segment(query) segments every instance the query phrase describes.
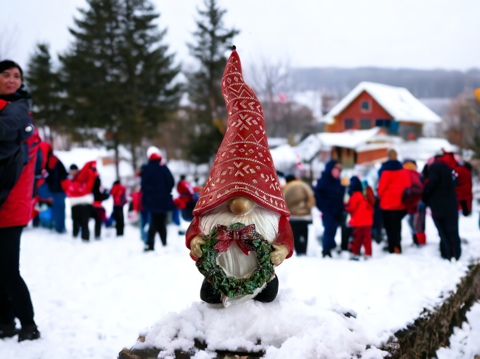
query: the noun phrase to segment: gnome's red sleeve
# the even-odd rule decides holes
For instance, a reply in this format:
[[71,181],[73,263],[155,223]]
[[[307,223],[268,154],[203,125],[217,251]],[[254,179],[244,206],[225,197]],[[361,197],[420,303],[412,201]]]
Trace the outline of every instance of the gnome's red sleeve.
[[290,251],[286,258],[290,258],[293,254],[294,248],[294,239],[292,229],[290,224],[286,216],[281,216],[279,221],[278,234],[278,235],[274,243],[274,244],[278,245],[279,244],[286,245],[289,249]]
[[[186,235],[186,247],[191,250],[190,244],[192,239],[196,236],[201,233],[201,231],[199,227],[199,217],[195,216],[193,220],[190,224],[187,230]],[[198,259],[190,254],[191,258],[195,261],[199,260]]]

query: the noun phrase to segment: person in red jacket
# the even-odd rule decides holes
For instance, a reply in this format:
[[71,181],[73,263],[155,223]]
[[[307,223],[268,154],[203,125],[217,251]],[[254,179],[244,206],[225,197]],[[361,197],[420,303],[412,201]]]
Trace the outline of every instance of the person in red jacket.
[[[22,231],[31,219],[33,202],[34,178],[35,167],[40,139],[29,114],[29,96],[21,90],[22,82],[22,71],[19,65],[12,61],[1,61],[0,66],[0,338],[12,337],[18,334],[18,341],[38,339],[40,335],[34,320],[34,311],[29,291],[19,272],[20,243]],[[19,319],[22,327],[20,331],[16,329],[15,318]]]
[[120,184],[120,180],[114,181],[114,183],[110,193],[113,198],[114,202],[113,217],[116,223],[116,228],[117,236],[123,236],[124,232],[124,218],[123,207],[127,202],[127,198],[126,187]]
[[411,179],[408,170],[404,170],[402,165],[400,163],[400,169],[395,169],[389,170],[388,168],[383,171],[381,175],[377,192],[380,200],[380,207],[383,211],[384,227],[387,233],[388,243],[388,249],[390,253],[395,253],[399,254],[402,252],[401,247],[401,222],[403,218],[407,213],[407,207],[403,201],[404,192],[411,186]]
[[350,199],[345,209],[351,214],[351,219],[348,224],[353,227],[353,243],[351,244],[352,254],[352,259],[357,261],[360,254],[360,250],[362,245],[364,246],[366,257],[371,257],[372,253],[371,240],[371,230],[373,222],[373,206],[375,202],[375,198],[373,192],[370,187],[366,187],[369,192],[369,197],[372,202],[365,198],[363,194],[363,187],[358,177],[353,176],[350,181],[349,191]]
[[96,169],[96,161],[92,161],[86,163],[80,172],[75,164],[70,166],[70,176],[61,182],[61,186],[69,198],[71,203],[73,227],[73,238],[77,237],[81,229],[81,236],[83,241],[89,241],[90,235],[88,225],[89,219],[92,213],[92,205],[94,201],[94,197],[92,193],[93,188],[97,174]]

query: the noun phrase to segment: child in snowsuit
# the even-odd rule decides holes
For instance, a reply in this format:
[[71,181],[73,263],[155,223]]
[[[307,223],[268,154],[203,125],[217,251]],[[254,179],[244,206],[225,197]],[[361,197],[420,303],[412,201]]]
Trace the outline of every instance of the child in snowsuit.
[[369,258],[372,254],[371,241],[371,230],[373,222],[373,207],[375,199],[372,189],[367,186],[367,196],[368,200],[364,197],[362,184],[358,178],[359,177],[353,176],[350,181],[349,191],[350,199],[345,209],[351,214],[351,219],[349,223],[353,228],[353,242],[351,245],[353,259],[358,259],[358,258],[362,244],[365,250],[365,256]]
[[116,228],[117,236],[123,236],[124,232],[124,218],[123,207],[127,202],[126,187],[120,184],[119,180],[115,181],[110,193],[112,195],[114,202],[113,216],[115,220],[116,224]]

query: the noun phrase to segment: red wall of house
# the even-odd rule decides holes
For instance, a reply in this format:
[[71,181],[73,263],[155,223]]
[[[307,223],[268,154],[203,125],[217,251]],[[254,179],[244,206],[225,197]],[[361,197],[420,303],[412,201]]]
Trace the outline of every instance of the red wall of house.
[[377,161],[382,159],[386,159],[388,150],[387,148],[383,148],[381,149],[377,149],[369,151],[361,152],[357,153],[357,164],[360,164],[373,161]]
[[[360,129],[360,118],[370,118],[372,126],[374,128],[376,119],[393,119],[393,117],[389,114],[364,90],[360,95],[345,108],[340,114],[335,117],[335,123],[326,126],[326,132],[343,132],[345,129],[344,123],[345,119],[354,119],[354,125],[353,129]],[[363,112],[361,108],[361,101],[371,101],[371,107],[369,112]]]

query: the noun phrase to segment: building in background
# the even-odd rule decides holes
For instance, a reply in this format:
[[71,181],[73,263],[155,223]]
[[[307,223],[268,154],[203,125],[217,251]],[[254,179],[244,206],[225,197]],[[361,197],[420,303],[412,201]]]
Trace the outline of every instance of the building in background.
[[423,124],[441,122],[441,118],[411,94],[406,88],[396,87],[370,82],[361,82],[326,114],[322,120],[326,125],[326,132],[342,132],[348,130],[366,130],[375,127],[384,128],[388,135],[400,136],[405,140],[418,138],[423,134]]

